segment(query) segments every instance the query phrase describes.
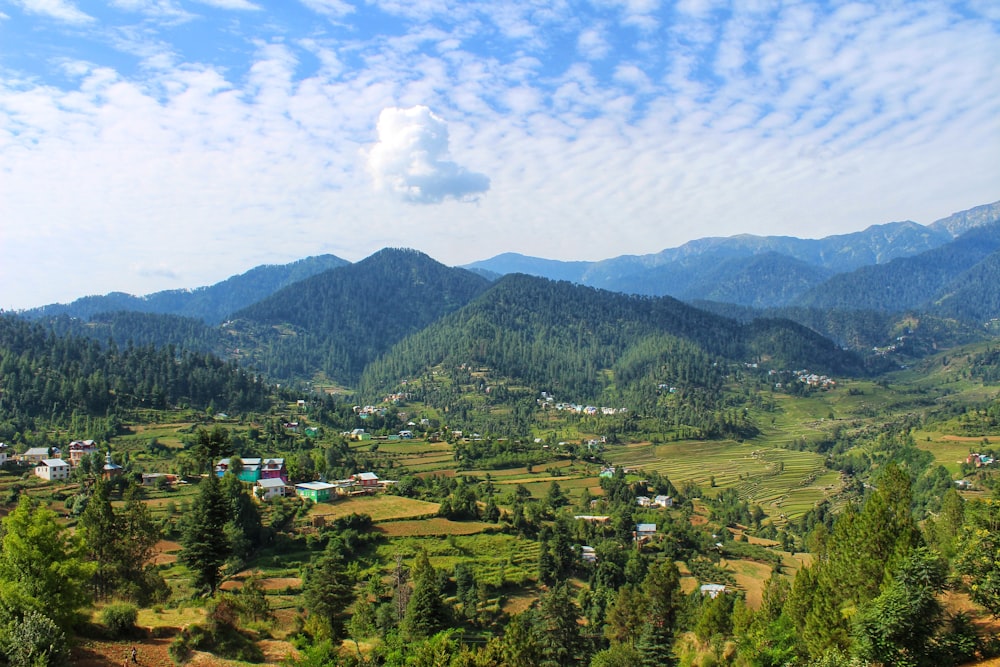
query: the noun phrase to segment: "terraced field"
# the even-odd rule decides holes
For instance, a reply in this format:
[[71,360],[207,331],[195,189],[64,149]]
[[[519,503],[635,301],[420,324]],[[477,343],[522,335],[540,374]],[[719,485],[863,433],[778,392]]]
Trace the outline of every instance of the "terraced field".
[[717,442],[685,441],[660,445],[641,443],[612,449],[607,454],[608,460],[616,465],[635,467],[665,475],[677,486],[693,481],[711,495],[713,489],[736,488],[743,499],[761,506],[767,514],[778,520],[798,518],[823,498],[834,494],[839,487],[839,475],[824,468],[822,457],[814,453],[728,441]]

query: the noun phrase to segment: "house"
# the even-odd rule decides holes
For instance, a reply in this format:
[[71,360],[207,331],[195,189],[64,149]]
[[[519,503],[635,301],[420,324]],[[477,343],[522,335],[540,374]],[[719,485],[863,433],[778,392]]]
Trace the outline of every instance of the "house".
[[350,436],[354,439],[360,441],[366,441],[372,438],[371,434],[367,433],[364,429],[358,428],[351,431]]
[[42,447],[34,447],[27,450],[19,456],[20,462],[36,464],[45,459],[57,458],[61,458],[61,451],[55,447],[50,448]]
[[652,501],[649,497],[643,496],[636,496],[636,504],[641,507],[649,507],[652,505]]
[[[283,458],[268,458],[250,457],[239,459],[240,467],[236,477],[241,481],[252,484],[262,479],[281,479],[287,483],[287,474]],[[223,477],[233,466],[233,461],[229,458],[223,458],[215,465],[215,472],[218,477]]]
[[122,474],[125,470],[121,466],[113,462],[110,451],[108,451],[105,458],[105,464],[102,469],[102,478],[105,480],[109,480]]
[[286,497],[287,487],[285,480],[278,478],[269,478],[257,480],[254,491],[256,497],[263,501],[269,500],[275,497]]
[[34,469],[34,474],[39,477],[48,481],[58,481],[67,480],[70,475],[71,467],[68,462],[58,459],[51,459],[47,458],[40,461]]
[[158,481],[162,479],[167,484],[173,485],[177,483],[179,478],[176,474],[164,473],[142,473],[141,478],[141,485],[145,487],[156,486]]
[[652,503],[655,506],[662,508],[668,508],[673,507],[674,503],[672,497],[665,495],[658,495],[653,498]]
[[75,467],[79,465],[84,458],[89,456],[94,453],[98,452],[98,448],[94,440],[75,440],[70,442],[68,447],[69,451],[69,461],[70,465]]
[[405,439],[410,439],[414,438],[412,430],[401,430],[398,434],[400,438]]
[[640,543],[653,537],[656,533],[657,529],[656,524],[642,523],[636,525],[635,536],[636,542]]
[[596,563],[597,559],[595,549],[591,546],[587,546],[585,545],[580,547],[581,555],[581,559],[585,562]]
[[363,473],[358,473],[352,476],[352,479],[361,486],[363,490],[374,490],[378,488],[379,477],[375,473],[367,472],[361,472]]
[[726,585],[714,584],[704,584],[700,586],[700,591],[703,596],[707,595],[711,598],[716,598],[721,593],[727,593]]
[[4,465],[9,461],[10,447],[4,443],[0,443],[0,466]]
[[295,485],[295,493],[301,498],[312,500],[314,502],[324,502],[330,499],[332,490],[336,488],[336,485],[326,482],[318,482],[310,482],[300,483]]
[[260,479],[280,479],[287,483],[287,472],[283,458],[267,458],[260,461]]
[[611,520],[611,516],[601,515],[575,515],[574,518],[576,520],[580,520],[592,523],[606,523]]

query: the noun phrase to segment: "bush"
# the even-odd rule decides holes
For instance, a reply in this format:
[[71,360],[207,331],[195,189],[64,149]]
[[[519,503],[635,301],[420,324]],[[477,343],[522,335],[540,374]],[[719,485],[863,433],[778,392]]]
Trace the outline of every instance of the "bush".
[[101,613],[101,620],[108,630],[111,635],[115,637],[120,637],[128,634],[135,630],[135,626],[138,614],[138,610],[136,606],[130,603],[121,602],[119,603],[114,603],[104,608]]

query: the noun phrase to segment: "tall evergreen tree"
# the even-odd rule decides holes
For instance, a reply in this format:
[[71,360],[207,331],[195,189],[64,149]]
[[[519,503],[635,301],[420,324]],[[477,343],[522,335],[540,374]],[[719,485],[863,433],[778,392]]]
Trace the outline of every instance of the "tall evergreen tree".
[[309,613],[306,625],[316,639],[323,640],[330,640],[334,646],[338,646],[346,636],[345,627],[347,619],[346,610],[354,600],[353,581],[347,573],[342,553],[332,541],[323,554],[305,569],[303,580],[303,594],[305,605]]
[[192,571],[196,588],[207,591],[210,595],[214,594],[220,582],[222,567],[231,554],[231,547],[225,529],[229,517],[228,512],[229,506],[221,491],[219,479],[214,475],[210,475],[201,481],[199,492],[184,522],[181,540],[182,549],[178,559]]
[[426,551],[421,549],[417,555],[413,570],[414,587],[407,605],[403,626],[406,635],[412,638],[426,638],[445,628],[448,622],[448,615],[441,593],[440,585],[437,574],[430,562]]

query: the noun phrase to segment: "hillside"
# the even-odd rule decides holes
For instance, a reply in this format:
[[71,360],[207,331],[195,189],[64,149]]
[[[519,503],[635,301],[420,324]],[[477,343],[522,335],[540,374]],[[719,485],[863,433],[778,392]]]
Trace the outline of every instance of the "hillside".
[[369,363],[405,337],[419,331],[446,314],[463,306],[490,286],[486,279],[463,269],[449,268],[416,251],[399,249],[385,249],[355,264],[317,275],[288,287],[234,314],[225,330],[238,339],[255,367],[275,378],[311,378],[318,374],[353,385]]
[[[718,422],[726,391],[723,380],[730,366],[761,363],[778,370],[809,367],[817,372],[864,373],[861,360],[806,328],[787,320],[756,320],[746,325],[696,309],[669,297],[638,297],[517,274],[506,276],[476,300],[396,345],[388,354],[371,365],[361,377],[360,392],[365,395],[376,395],[418,378],[432,378],[436,369],[481,369],[489,376],[485,383],[525,388],[514,393],[533,398],[543,391],[569,401],[589,401],[604,405],[627,405],[645,414],[656,415],[679,428],[690,427],[710,432],[725,428]],[[462,399],[431,380],[422,384],[426,401],[452,412],[462,409]]]
[[[1000,223],[996,222],[969,230],[954,241],[912,257],[896,259],[884,265],[866,266],[850,273],[840,274],[807,292],[797,300],[796,305],[826,309],[853,309],[895,312],[928,306],[934,301],[936,295],[948,293],[951,282],[970,271],[1000,248]],[[989,317],[1000,315],[998,310]]]
[[24,311],[22,315],[30,319],[38,319],[64,315],[85,320],[97,314],[125,311],[175,315],[199,319],[209,324],[219,324],[232,313],[264,298],[284,287],[319,273],[349,264],[345,261],[331,254],[302,259],[285,265],[262,265],[213,285],[189,290],[185,289],[163,291],[143,296],[134,296],[120,291],[101,296],[89,296],[78,299],[69,304],[52,304]]

